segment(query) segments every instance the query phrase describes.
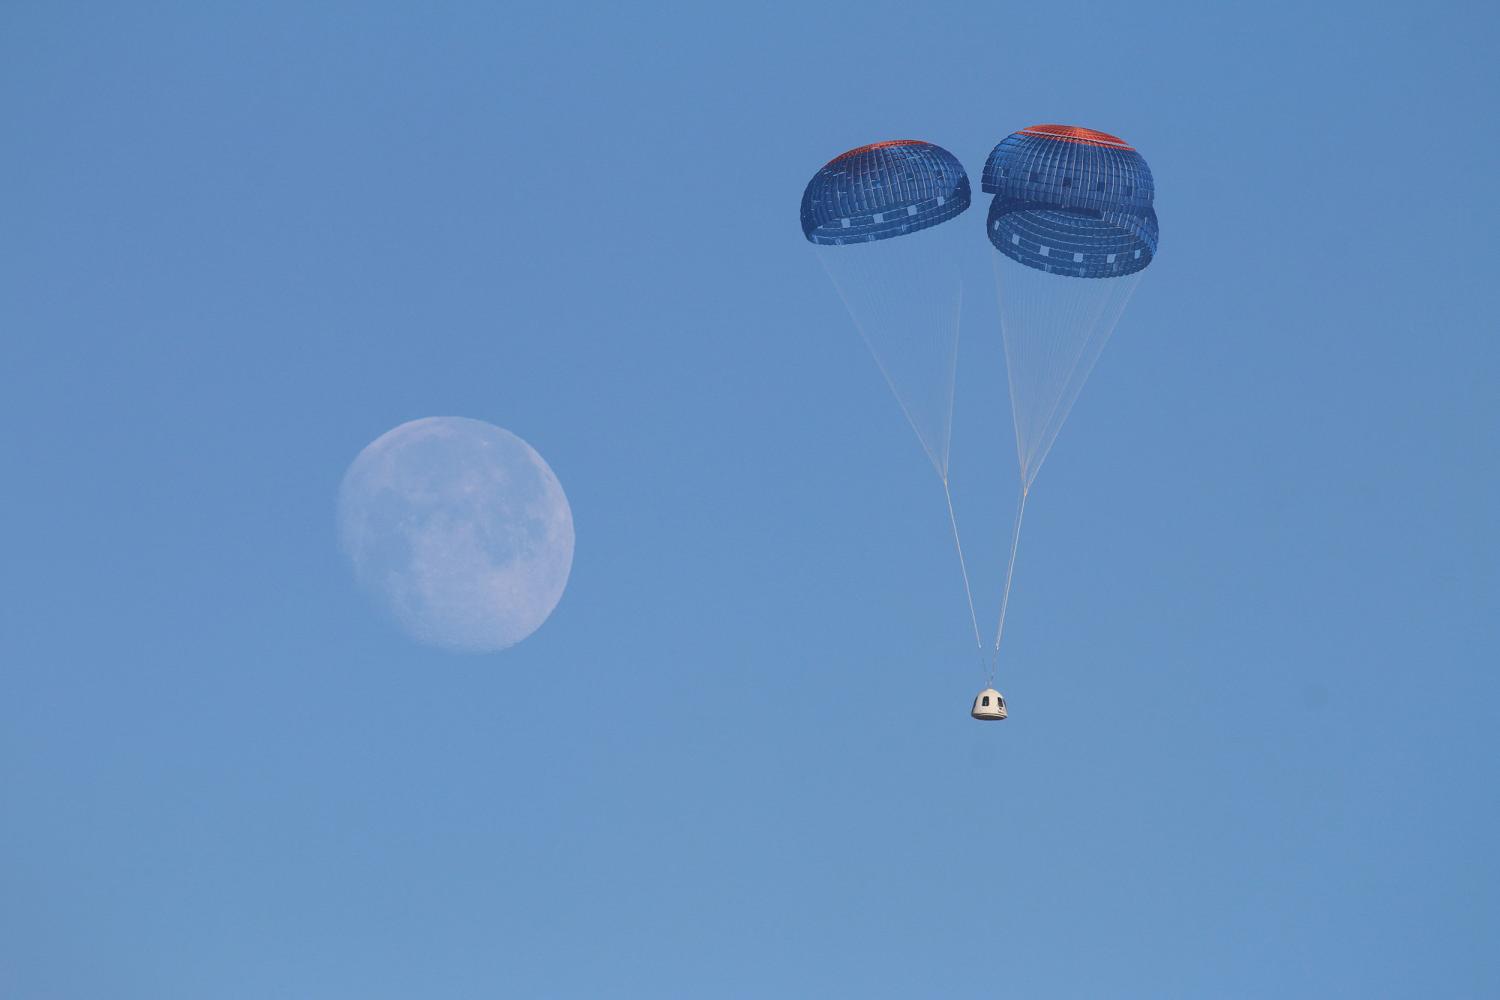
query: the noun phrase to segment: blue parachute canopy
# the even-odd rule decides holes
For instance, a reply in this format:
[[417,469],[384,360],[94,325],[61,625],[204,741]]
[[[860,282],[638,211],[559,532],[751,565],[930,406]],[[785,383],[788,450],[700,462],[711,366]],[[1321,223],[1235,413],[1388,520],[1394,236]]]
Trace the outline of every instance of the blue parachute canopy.
[[994,194],[986,229],[995,248],[1025,266],[1055,274],[1090,278],[1123,276],[1146,268],[1154,257],[1160,234],[1153,206],[1154,184],[1148,165],[1138,152],[1116,136],[1075,126],[1038,125],[1010,135],[994,148],[983,171],[982,190]]
[[895,140],[862,146],[842,154],[820,169],[807,185],[800,205],[803,234],[813,244],[834,245],[870,242],[895,237],[937,225],[963,212],[970,204],[970,185],[963,167],[951,153],[931,143],[915,140]]

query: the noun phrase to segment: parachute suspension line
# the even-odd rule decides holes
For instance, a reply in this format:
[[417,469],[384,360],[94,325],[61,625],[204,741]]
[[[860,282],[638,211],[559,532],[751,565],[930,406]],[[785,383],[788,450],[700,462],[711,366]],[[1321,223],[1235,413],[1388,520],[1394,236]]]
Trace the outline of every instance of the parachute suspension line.
[[978,655],[983,665],[986,654],[951,492],[949,462],[964,286],[954,247],[944,240],[957,239],[957,228],[952,234],[929,230],[880,246],[820,247],[817,256],[848,311],[856,329],[942,484]]
[[970,580],[963,551],[951,494],[948,471],[948,450],[951,446],[951,432],[953,401],[956,394],[956,370],[960,331],[958,319],[962,311],[963,286],[961,282],[958,287],[958,304],[954,314],[954,338],[949,363],[948,395],[949,407],[946,425],[947,438],[944,445],[944,460],[941,471],[941,479],[962,576],[977,648],[983,661],[984,645],[977,622],[977,617]]
[[[1006,335],[1003,296],[1001,305],[1002,337],[1002,346],[1005,355],[1008,395],[1011,406],[1016,442],[1018,463],[1023,489],[1026,484],[1026,458],[1022,435],[1022,419],[1020,414],[1016,380],[1016,363],[1012,353],[1012,338]],[[996,286],[998,295],[1001,287],[999,265],[998,259],[995,263],[996,271]]]
[[994,684],[995,673],[998,665],[998,656],[1002,640],[1018,545],[1026,501],[1029,495],[1029,486],[1023,485],[1019,497],[1017,511],[1014,522],[1007,567],[1004,579],[1001,604],[993,657],[990,669],[990,687]]
[[[963,286],[959,277],[949,289],[935,289],[931,280],[909,283],[903,288],[900,279],[901,261],[881,263],[866,245],[832,250],[820,247],[819,260],[844,305],[870,355],[922,449],[941,479],[947,480]],[[923,344],[928,350],[935,346],[941,351],[943,368],[940,394],[913,392],[913,386],[895,375],[887,359],[889,334],[894,330],[905,332],[914,329],[936,330],[942,340]],[[947,267],[957,276],[957,266],[944,259],[937,267]],[[912,358],[893,358],[910,368]],[[862,300],[856,302],[855,288]]]
[[951,496],[948,479],[945,475],[942,480],[949,517],[962,575],[977,647],[983,660],[984,645],[977,622],[977,616],[970,583]]
[[1110,279],[1081,279],[1028,270],[997,254],[994,265],[1001,310],[1001,326],[1021,479],[1026,486],[1032,484],[1138,284],[1141,273]]
[[1108,282],[1104,293],[1090,301],[1077,301],[1070,312],[1067,322],[1079,324],[1087,333],[1070,355],[1065,374],[1057,390],[1057,394],[1042,426],[1042,438],[1028,468],[1023,470],[1028,476],[1028,485],[1033,482],[1102,353],[1140,281],[1141,272],[1115,279],[1080,279]]

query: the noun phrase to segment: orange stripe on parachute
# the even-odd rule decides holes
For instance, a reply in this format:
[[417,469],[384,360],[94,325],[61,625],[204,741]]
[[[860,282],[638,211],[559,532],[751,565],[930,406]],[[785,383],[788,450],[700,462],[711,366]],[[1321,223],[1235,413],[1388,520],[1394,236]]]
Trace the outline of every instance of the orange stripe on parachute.
[[1051,124],[1042,124],[1023,129],[1019,134],[1043,137],[1056,140],[1124,150],[1134,150],[1131,146],[1118,137],[1099,131],[1082,127]]
[[919,144],[923,145],[928,144],[921,140],[904,139],[877,142],[858,147],[845,152],[831,160],[827,165],[831,165],[849,157],[857,155],[871,150],[906,145]]

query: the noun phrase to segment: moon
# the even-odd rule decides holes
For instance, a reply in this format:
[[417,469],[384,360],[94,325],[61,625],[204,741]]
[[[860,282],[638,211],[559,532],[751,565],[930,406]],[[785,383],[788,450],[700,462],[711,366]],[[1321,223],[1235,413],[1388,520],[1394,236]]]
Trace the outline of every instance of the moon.
[[520,437],[483,421],[458,417],[429,417],[402,424],[379,437],[360,452],[343,476],[338,499],[338,537],[358,583],[412,639],[454,651],[485,652],[505,649],[527,638],[549,617],[563,594],[571,569],[575,539],[571,509],[559,481],[544,459]]

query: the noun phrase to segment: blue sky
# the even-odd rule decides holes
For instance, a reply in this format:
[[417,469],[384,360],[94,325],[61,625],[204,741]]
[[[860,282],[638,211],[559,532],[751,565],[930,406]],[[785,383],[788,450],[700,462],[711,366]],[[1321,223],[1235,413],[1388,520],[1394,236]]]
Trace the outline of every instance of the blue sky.
[[[91,4],[14,3],[0,11],[0,158],[5,548],[0,577],[0,995],[21,1000],[483,997],[1492,996],[1500,993],[1496,720],[1497,482],[1494,289],[1495,13],[1490,5],[1253,4],[583,6]],[[828,157],[864,141],[919,136],[954,150],[973,175],[1004,133],[1055,120],[1122,134],[1147,156],[1157,179],[1162,248],[1039,478],[1027,515],[1001,677],[1013,718],[983,727],[965,716],[979,677],[938,485],[797,227],[801,186]],[[450,413],[515,431],[550,462],[573,504],[578,550],[567,594],[542,630],[507,653],[463,657],[411,644],[360,597],[338,552],[333,521],[338,478],[363,445],[404,420]],[[977,283],[966,323],[952,474],[982,607],[993,606],[1015,489],[988,286]]]

